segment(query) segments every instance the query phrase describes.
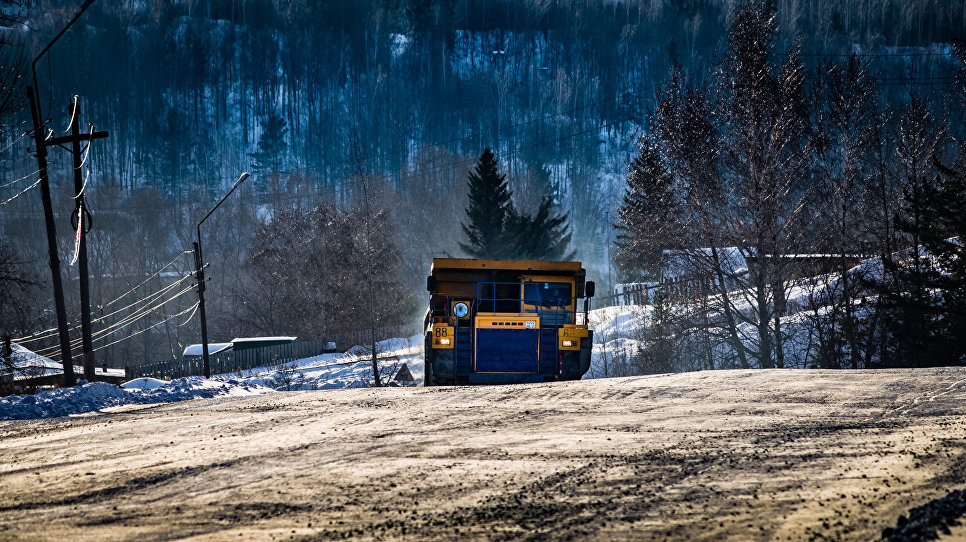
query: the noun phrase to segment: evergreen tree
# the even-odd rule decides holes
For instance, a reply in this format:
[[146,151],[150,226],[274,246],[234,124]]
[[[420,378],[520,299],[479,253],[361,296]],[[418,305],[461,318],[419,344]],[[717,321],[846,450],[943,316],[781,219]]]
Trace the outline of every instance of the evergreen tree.
[[568,214],[555,214],[553,196],[544,195],[535,214],[531,215],[518,212],[511,201],[512,194],[504,175],[499,175],[497,159],[489,149],[485,149],[473,173],[469,174],[469,206],[466,210],[468,222],[461,225],[469,241],[459,245],[468,255],[478,258],[502,258],[556,260],[572,259],[575,253],[567,251],[572,235],[569,231]]
[[553,210],[553,197],[544,196],[536,213],[531,216],[519,213],[511,206],[508,211],[506,226],[506,235],[509,241],[507,248],[509,257],[520,259],[547,260],[555,261],[572,260],[575,256],[574,252],[567,252],[572,236],[569,230],[568,213],[556,214]]
[[939,171],[941,181],[935,188],[927,187],[924,197],[924,211],[928,226],[923,238],[923,243],[929,253],[936,258],[937,271],[928,283],[940,292],[942,316],[935,321],[938,339],[934,353],[937,364],[966,364],[966,244],[966,215],[963,211],[966,207],[966,160],[961,159],[958,168],[948,167],[935,158],[934,163]]
[[483,151],[475,168],[475,173],[471,172],[468,177],[469,195],[469,206],[466,210],[467,223],[462,224],[462,228],[467,238],[467,243],[460,243],[460,248],[470,256],[477,258],[506,258],[510,252],[507,241],[506,228],[507,218],[512,208],[511,195],[505,175],[499,175],[497,159],[488,148]]
[[654,142],[648,138],[642,138],[639,145],[639,152],[631,166],[627,181],[627,189],[618,212],[618,220],[614,226],[618,231],[615,243],[617,249],[615,261],[625,279],[638,280],[657,280],[663,250],[673,246],[673,226],[678,212],[673,190],[673,179],[662,163]]
[[658,374],[675,372],[676,349],[675,351],[674,308],[670,292],[664,287],[660,287],[655,292],[652,302],[653,310],[647,326],[643,329],[642,346],[635,360],[636,369],[639,374]]
[[939,332],[940,323],[943,318],[940,299],[934,289],[939,270],[928,253],[927,241],[935,237],[936,228],[933,223],[943,212],[934,206],[939,189],[931,160],[937,152],[944,137],[943,130],[933,122],[925,103],[920,99],[915,97],[901,113],[899,121],[900,136],[897,147],[897,156],[902,177],[902,199],[900,211],[895,221],[896,230],[904,236],[908,244],[906,249],[883,259],[886,276],[879,286],[887,341],[879,364],[888,367],[919,367],[946,364],[935,349],[943,340]]
[[258,150],[249,155],[253,160],[253,169],[260,173],[280,173],[288,146],[286,141],[287,131],[287,122],[279,113],[271,112],[266,119],[260,121],[261,131],[258,144]]

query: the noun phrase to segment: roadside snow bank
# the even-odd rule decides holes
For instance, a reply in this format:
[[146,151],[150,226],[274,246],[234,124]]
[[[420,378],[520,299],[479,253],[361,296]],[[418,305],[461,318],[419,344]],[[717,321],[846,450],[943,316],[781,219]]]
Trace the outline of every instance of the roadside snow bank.
[[155,378],[145,377],[130,380],[120,385],[123,388],[127,390],[150,390],[158,388],[168,383],[168,381],[160,380]]
[[[111,407],[133,404],[153,404],[229,395],[252,395],[266,393],[273,390],[253,383],[248,383],[233,379],[219,378],[207,380],[200,377],[189,377],[167,382],[146,378],[155,382],[135,383],[131,389],[125,389],[103,382],[87,383],[68,388],[40,391],[34,395],[11,396],[0,399],[0,420],[51,418],[96,411]],[[158,384],[154,388],[147,386]]]
[[[262,386],[282,391],[357,388],[372,386],[371,347],[356,346],[343,353],[326,354],[297,360],[275,366],[260,367],[245,372],[238,380],[253,385]],[[382,383],[392,385],[392,380],[404,363],[414,379],[413,384],[421,384],[423,377],[423,337],[419,335],[413,337],[388,339],[377,343],[378,363]]]

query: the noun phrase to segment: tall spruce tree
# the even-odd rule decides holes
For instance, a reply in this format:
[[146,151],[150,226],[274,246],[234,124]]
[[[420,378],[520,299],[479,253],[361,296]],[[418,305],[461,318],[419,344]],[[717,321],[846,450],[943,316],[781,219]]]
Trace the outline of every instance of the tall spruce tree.
[[258,151],[249,154],[253,159],[253,168],[256,172],[265,174],[276,173],[281,173],[288,145],[286,141],[287,131],[287,122],[279,113],[271,112],[264,120],[260,121],[261,132],[258,143]]
[[475,172],[471,172],[468,177],[469,195],[469,206],[466,210],[467,223],[461,224],[468,242],[459,244],[461,249],[470,256],[478,258],[507,258],[512,251],[506,231],[507,216],[512,212],[511,194],[505,175],[499,174],[497,159],[488,148],[483,151],[475,168]]
[[567,252],[572,236],[569,230],[568,213],[556,214],[553,196],[544,195],[536,212],[532,215],[516,211],[511,199],[512,195],[505,175],[499,175],[497,159],[489,149],[485,149],[478,162],[474,172],[469,173],[469,206],[466,210],[468,223],[461,224],[468,241],[459,245],[470,256],[480,258],[504,258],[550,260],[573,259],[574,252]]
[[937,271],[927,283],[941,295],[942,316],[936,319],[936,335],[940,338],[933,352],[936,365],[966,365],[966,243],[966,195],[966,147],[957,167],[948,167],[935,158],[934,163],[940,174],[940,184],[926,188],[924,196],[924,212],[928,226],[923,237],[923,243],[929,253],[935,256]]
[[523,259],[560,261],[573,259],[575,255],[574,251],[567,252],[572,236],[569,230],[568,214],[555,214],[552,196],[544,196],[535,215],[519,214],[512,205],[508,211],[506,226],[506,235],[508,239],[508,257]]
[[941,301],[934,288],[938,271],[926,245],[939,211],[929,208],[939,190],[937,174],[932,160],[940,148],[945,137],[942,124],[934,121],[925,102],[914,96],[910,104],[901,112],[896,153],[901,177],[902,199],[898,215],[895,220],[895,228],[904,237],[907,244],[906,249],[883,258],[887,278],[879,285],[887,342],[878,364],[889,367],[920,367],[946,364],[937,356],[936,347],[944,341],[939,332],[939,323],[943,319]]
[[624,280],[657,280],[663,250],[675,247],[673,226],[678,213],[678,206],[674,196],[673,178],[664,166],[653,141],[645,137],[639,142],[639,152],[631,166],[627,181],[627,188],[618,212],[618,220],[614,226],[617,231],[615,261]]

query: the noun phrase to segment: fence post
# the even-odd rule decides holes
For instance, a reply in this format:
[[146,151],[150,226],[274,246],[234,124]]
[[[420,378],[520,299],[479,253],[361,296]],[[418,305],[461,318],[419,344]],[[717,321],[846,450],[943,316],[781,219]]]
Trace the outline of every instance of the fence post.
[[2,347],[3,369],[5,373],[9,373],[9,377],[12,382],[14,378],[14,366],[12,356],[11,336],[8,333],[2,336]]

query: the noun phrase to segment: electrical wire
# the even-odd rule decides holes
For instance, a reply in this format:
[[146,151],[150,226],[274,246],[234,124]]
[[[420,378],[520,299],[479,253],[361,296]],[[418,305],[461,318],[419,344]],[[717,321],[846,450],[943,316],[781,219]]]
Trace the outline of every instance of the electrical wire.
[[161,289],[124,307],[123,307],[105,315],[99,316],[98,318],[92,319],[92,323],[104,321],[104,320],[137,304],[144,302],[153,302],[156,298],[161,296],[172,289],[178,284],[194,276],[193,274],[189,274]]
[[91,144],[93,140],[94,128],[94,124],[89,124],[90,130],[89,139],[88,143],[85,148],[84,153],[85,153],[81,163],[73,169],[77,170],[81,169],[85,164],[89,156],[92,145]]
[[2,189],[22,181],[40,173],[42,171],[39,169],[35,171],[17,179],[4,184],[0,185],[0,189]]
[[[194,276],[192,273],[165,287],[110,313],[92,319],[91,323],[101,322],[112,316],[141,303],[151,303],[157,298],[163,295],[172,289],[178,284]],[[21,339],[15,339],[19,343],[26,343],[33,342],[54,336],[58,334],[58,328],[55,327]],[[81,327],[81,323],[68,328],[68,332],[77,330]]]
[[8,204],[36,186],[40,183],[41,179],[38,180],[17,194],[3,202],[0,202],[0,206],[4,206]]
[[[200,304],[200,302],[196,302],[193,306],[160,321],[148,327],[109,343],[105,344],[93,349],[92,351],[96,352],[145,332],[150,330],[158,326],[197,308]],[[177,326],[180,327],[187,324],[190,319],[190,318]],[[52,356],[51,361],[60,361],[62,360]],[[194,313],[192,312],[192,318]]]
[[111,325],[92,333],[92,337],[101,337],[115,329],[131,324],[145,317],[149,314],[159,309],[165,305],[193,290],[197,286],[191,285],[152,307],[146,308],[141,308]]
[[73,199],[77,200],[83,196],[91,175],[91,171],[88,167],[86,176],[80,191]]
[[[110,301],[102,305],[98,305],[96,309],[100,310],[114,304],[121,299],[132,293],[175,263],[185,254],[192,252],[190,251],[183,251],[170,262],[151,275],[139,284]],[[123,308],[108,314],[95,318],[92,322],[100,321],[120,311],[151,298],[162,292],[169,290],[175,285],[183,281],[187,278],[193,276],[193,274],[189,274],[175,282]],[[56,335],[59,328],[54,327],[29,335],[15,339],[14,342],[21,343],[26,343],[33,342]],[[75,330],[79,328],[81,324],[77,324],[67,330]]]
[[175,258],[148,277],[143,281],[114,299],[97,307],[98,309],[102,309],[114,304],[118,301],[136,290],[177,262],[180,258],[186,254],[194,252],[189,250],[184,250],[175,257]]
[[195,303],[194,308],[192,312],[184,322],[175,326],[179,328],[184,326],[188,324],[194,316],[200,306],[200,301]]
[[[132,324],[146,317],[172,301],[192,290],[196,286],[192,285],[152,307],[142,307],[138,309],[111,325],[92,333],[92,340],[99,340],[103,338],[107,335],[113,333],[115,329]],[[56,351],[60,345],[54,345],[46,348],[37,350],[35,353],[42,355]],[[72,348],[83,342],[83,337],[78,337],[69,342]]]
[[0,149],[0,153],[4,153],[20,141],[32,133],[32,131],[25,131],[16,139],[5,147]]
[[[131,338],[154,328],[186,313],[186,312],[195,310],[201,304],[198,301],[194,306],[171,316],[149,327],[99,347],[94,349],[93,351],[99,351],[118,343]],[[184,322],[176,327],[181,327],[187,324],[195,313],[193,311],[191,316]]]
[[66,133],[70,132],[77,114],[79,107],[77,107],[78,96],[76,94],[74,97],[74,107],[71,108],[72,112],[72,116],[68,126],[64,131]]

